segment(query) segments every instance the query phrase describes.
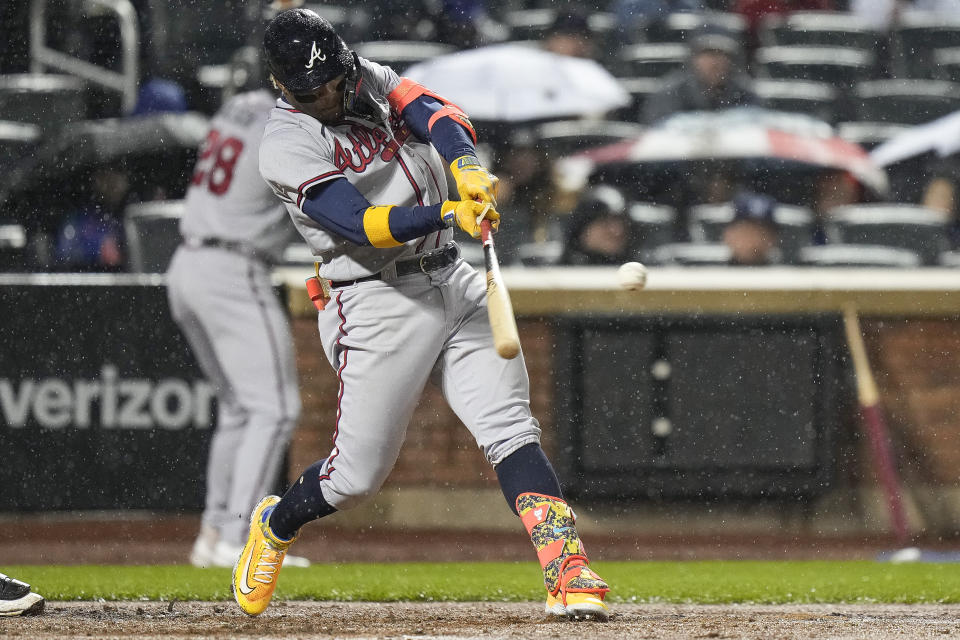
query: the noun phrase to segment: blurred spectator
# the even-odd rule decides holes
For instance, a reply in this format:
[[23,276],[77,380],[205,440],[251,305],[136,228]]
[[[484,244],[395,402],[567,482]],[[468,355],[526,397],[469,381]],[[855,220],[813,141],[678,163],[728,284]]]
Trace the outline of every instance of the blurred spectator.
[[644,118],[645,123],[653,123],[674,113],[686,111],[721,110],[737,106],[759,104],[759,99],[753,91],[751,78],[738,69],[741,51],[737,41],[722,31],[708,28],[698,33],[692,41],[690,57],[684,69],[674,72],[666,77],[664,87],[661,92],[650,97],[645,105]]
[[936,13],[960,13],[960,0],[850,0],[849,12],[858,16],[877,28],[887,29],[898,22],[901,14],[907,11],[924,11]]
[[928,208],[942,212],[948,215],[951,222],[948,231],[951,248],[955,250],[960,249],[960,212],[958,212],[958,183],[960,183],[960,157],[954,155],[944,158],[936,158],[930,165],[927,173],[930,177],[924,188],[921,203]]
[[368,40],[436,40],[442,36],[438,31],[436,23],[436,7],[432,11],[427,0],[394,0],[388,3],[380,3],[373,10]]
[[814,244],[825,244],[827,240],[824,227],[829,215],[830,210],[838,206],[853,204],[861,201],[863,194],[863,189],[859,182],[848,172],[840,169],[826,171],[819,176],[814,184],[813,209],[815,216]]
[[102,271],[113,272],[122,270],[124,259],[122,218],[130,190],[130,179],[126,170],[121,165],[107,165],[95,169],[90,180],[90,193],[85,204],[67,212],[57,234],[54,250],[54,267],[61,271]]
[[778,230],[773,216],[777,204],[774,199],[766,195],[743,191],[737,194],[733,201],[734,213],[733,219],[724,229],[722,238],[723,242],[731,251],[730,264],[741,266],[756,266],[772,264],[780,261],[778,247]]
[[571,8],[559,11],[543,42],[543,49],[557,54],[592,59],[597,57],[597,48],[592,32],[589,27],[587,15],[579,10]]
[[609,10],[616,16],[618,40],[622,43],[638,42],[643,40],[642,34],[650,26],[664,21],[666,17],[672,13],[691,12],[699,12],[705,9],[703,0],[614,0],[611,4]]
[[137,101],[131,115],[135,116],[167,112],[184,112],[189,108],[184,88],[176,82],[163,79],[155,78],[147,81],[139,89]]
[[600,185],[586,191],[570,217],[566,228],[563,253],[559,263],[567,265],[607,265],[620,264],[631,259],[634,237],[631,221],[627,213],[626,200],[620,192],[611,186]]
[[454,45],[461,49],[474,48],[482,44],[482,24],[487,18],[487,9],[485,0],[443,0],[441,10],[435,21],[438,41]]
[[496,174],[500,179],[498,198],[498,209],[509,213],[503,216],[497,239],[498,256],[506,264],[519,260],[519,246],[526,243],[559,240],[562,236],[561,223],[555,214],[554,197],[554,185],[551,160],[543,150],[538,147],[531,130],[525,128],[515,131],[497,151]]

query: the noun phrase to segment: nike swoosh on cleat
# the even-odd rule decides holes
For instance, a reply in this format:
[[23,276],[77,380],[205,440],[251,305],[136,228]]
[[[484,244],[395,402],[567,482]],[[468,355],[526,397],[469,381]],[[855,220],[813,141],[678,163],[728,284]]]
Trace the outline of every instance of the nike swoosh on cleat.
[[245,564],[242,571],[243,578],[239,587],[240,592],[244,595],[248,595],[254,591],[255,587],[250,587],[248,583],[248,574],[253,554],[252,551],[247,556]]

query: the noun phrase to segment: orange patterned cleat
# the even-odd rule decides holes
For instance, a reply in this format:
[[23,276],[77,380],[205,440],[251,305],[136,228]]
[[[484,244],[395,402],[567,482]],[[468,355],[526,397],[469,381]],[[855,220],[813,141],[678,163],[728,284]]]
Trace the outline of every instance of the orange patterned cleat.
[[609,617],[609,610],[604,601],[605,594],[609,591],[609,587],[598,575],[585,565],[572,565],[561,575],[561,587],[555,595],[548,592],[545,609],[548,614],[568,617],[575,619],[595,619],[599,621],[606,621]]
[[275,589],[279,572],[288,548],[296,538],[288,540],[282,540],[276,537],[269,528],[268,520],[274,506],[281,499],[276,496],[267,496],[261,500],[252,513],[249,537],[234,568],[231,587],[236,601],[244,612],[253,617],[263,612],[269,604]]
[[583,545],[574,525],[575,517],[567,503],[561,499],[540,494],[526,493],[517,498],[517,511],[534,544],[544,573],[547,596],[545,609],[548,614],[577,619],[587,619],[606,621],[609,617],[609,610],[603,599],[610,588],[598,575],[589,568]]

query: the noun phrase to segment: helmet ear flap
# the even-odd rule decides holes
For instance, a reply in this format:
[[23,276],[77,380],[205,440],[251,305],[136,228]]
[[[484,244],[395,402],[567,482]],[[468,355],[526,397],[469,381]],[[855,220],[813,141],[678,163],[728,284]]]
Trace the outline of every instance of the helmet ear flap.
[[353,51],[349,51],[353,59],[353,64],[348,66],[344,91],[344,112],[377,123],[385,122],[389,116],[390,110],[386,100],[374,96],[368,91],[363,91],[363,74],[359,56]]
[[350,113],[357,113],[357,105],[358,93],[362,83],[362,75],[359,57],[355,51],[351,50],[350,53],[353,63],[352,67],[347,70],[346,74],[343,101],[345,112]]

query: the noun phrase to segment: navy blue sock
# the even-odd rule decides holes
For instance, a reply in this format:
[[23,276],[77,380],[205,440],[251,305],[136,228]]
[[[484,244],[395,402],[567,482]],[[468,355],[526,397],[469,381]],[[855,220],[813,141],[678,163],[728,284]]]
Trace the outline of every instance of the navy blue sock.
[[299,478],[288,490],[273,510],[269,517],[269,525],[272,532],[281,539],[291,539],[305,523],[334,513],[336,509],[327,503],[322,494],[320,487],[320,474],[325,460],[321,460],[308,467]]
[[516,501],[518,496],[524,493],[537,493],[563,499],[559,482],[553,468],[539,444],[532,443],[522,447],[508,456],[495,467],[501,489],[511,509],[516,513]]

